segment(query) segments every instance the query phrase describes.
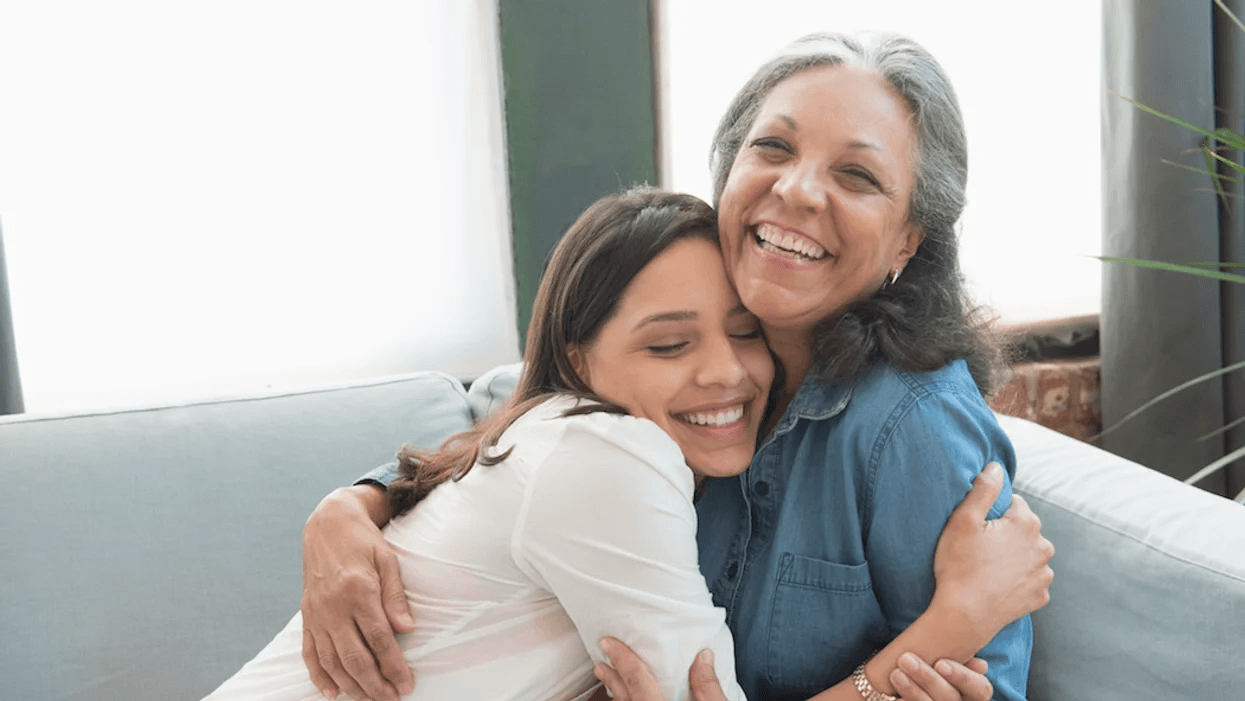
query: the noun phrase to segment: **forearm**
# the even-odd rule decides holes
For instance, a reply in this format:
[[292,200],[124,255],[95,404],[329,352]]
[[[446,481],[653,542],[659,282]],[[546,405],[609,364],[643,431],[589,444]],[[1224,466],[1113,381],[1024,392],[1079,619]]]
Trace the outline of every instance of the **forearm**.
[[[891,673],[896,669],[901,655],[911,653],[930,664],[939,659],[949,659],[965,663],[990,640],[988,634],[977,632],[974,624],[952,607],[941,607],[936,597],[931,607],[865,664],[865,675],[874,689],[886,694],[897,694],[890,681]],[[853,699],[857,701],[861,698],[850,677],[824,693],[833,695],[819,695],[815,697],[819,701],[826,699]],[[837,695],[845,688],[850,694]]]

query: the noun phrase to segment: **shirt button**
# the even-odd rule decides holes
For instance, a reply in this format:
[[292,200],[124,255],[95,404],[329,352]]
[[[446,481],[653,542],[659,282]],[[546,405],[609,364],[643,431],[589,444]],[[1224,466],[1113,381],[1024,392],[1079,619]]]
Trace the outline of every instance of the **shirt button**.
[[734,562],[729,565],[727,572],[727,577],[732,580],[735,578],[738,572],[738,563]]
[[754,490],[757,494],[761,496],[766,496],[769,492],[769,486],[767,482],[763,481],[760,481],[756,483]]

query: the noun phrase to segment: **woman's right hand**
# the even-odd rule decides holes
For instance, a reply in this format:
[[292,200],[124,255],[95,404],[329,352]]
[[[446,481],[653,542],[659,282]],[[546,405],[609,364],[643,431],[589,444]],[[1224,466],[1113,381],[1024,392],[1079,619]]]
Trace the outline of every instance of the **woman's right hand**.
[[1040,521],[1020,496],[1013,495],[1011,505],[1000,519],[986,519],[1003,486],[1003,469],[992,462],[976,479],[971,490],[947,522],[935,551],[934,566],[936,585],[932,607],[944,604],[965,618],[965,624],[978,635],[982,646],[1007,624],[1044,606],[1049,602],[1049,589],[1053,576],[1049,563],[1054,554],[1054,546],[1041,535]]
[[301,605],[303,629],[303,660],[316,687],[330,700],[341,690],[355,699],[369,698],[378,701],[398,701],[398,694],[413,690],[413,675],[396,640],[394,631],[409,632],[414,626],[400,577],[397,559],[378,528],[389,520],[388,500],[383,489],[369,484],[336,490],[320,503],[308,520],[303,533],[303,595]]

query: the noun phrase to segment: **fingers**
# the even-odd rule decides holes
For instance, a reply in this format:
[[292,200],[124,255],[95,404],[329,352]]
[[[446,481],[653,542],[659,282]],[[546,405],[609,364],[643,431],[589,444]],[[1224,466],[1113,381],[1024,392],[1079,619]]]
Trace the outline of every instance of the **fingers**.
[[[361,697],[349,692],[353,698],[367,698],[376,701],[398,701],[398,692],[381,674],[371,647],[360,634],[360,629],[355,629],[352,635],[344,635],[340,638],[334,636],[334,645],[337,649],[341,665],[345,672],[362,690]],[[379,637],[375,623],[359,623],[368,627],[366,635],[373,638]],[[385,631],[388,635],[392,636],[391,632]]]
[[[966,666],[950,660],[939,660],[933,668],[957,691],[953,699],[963,699],[967,701],[990,701],[993,695],[993,687],[990,681],[984,676],[987,666],[986,661],[975,658]],[[973,669],[973,663],[979,663],[979,669]]]
[[302,657],[307,668],[313,683],[324,697],[331,700],[336,698],[338,690],[332,679],[319,663],[317,648],[314,641],[314,637],[309,630],[304,627],[303,632]]
[[414,624],[401,576],[397,557],[391,549],[383,548],[377,553],[376,562],[379,577],[383,607],[393,629],[403,634],[413,631]]
[[707,648],[697,655],[689,671],[689,687],[694,701],[727,701],[722,689],[714,667],[714,653]]
[[603,683],[610,696],[616,701],[631,701],[626,689],[626,685],[621,676],[611,667],[603,663],[597,663],[593,670],[594,676]]
[[988,673],[988,663],[986,660],[979,658],[973,658],[965,665],[971,670],[984,676]]
[[609,682],[605,683],[617,700],[621,691],[623,698],[633,701],[660,701],[663,697],[659,684],[653,676],[646,663],[626,645],[617,639],[607,636],[600,641],[599,647],[608,658],[619,679],[614,681],[612,687]]
[[960,701],[959,691],[925,662],[911,653],[904,653],[899,660],[899,667],[891,672],[889,681],[904,701]]
[[315,638],[316,662],[330,677],[332,682],[338,690],[353,699],[367,698],[362,689],[351,675],[344,670],[331,639],[326,635],[317,635],[313,633]]
[[971,490],[954,512],[951,519],[968,519],[975,523],[984,522],[990,510],[1001,492],[1003,484],[1003,469],[998,463],[990,462],[974,481]]
[[382,676],[401,694],[409,694],[414,688],[413,674],[395,637],[394,630],[401,632],[410,632],[414,625],[401,577],[397,557],[390,548],[386,547],[378,551],[376,561],[386,619],[383,623],[371,622],[367,624],[360,622],[360,628],[370,649],[374,654]]

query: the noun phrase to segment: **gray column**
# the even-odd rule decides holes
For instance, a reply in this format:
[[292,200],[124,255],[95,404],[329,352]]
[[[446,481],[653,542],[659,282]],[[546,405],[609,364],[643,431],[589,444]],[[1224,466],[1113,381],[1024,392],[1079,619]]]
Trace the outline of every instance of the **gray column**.
[[7,269],[5,261],[2,230],[0,232],[0,414],[15,414],[24,412],[24,407],[17,362],[16,349],[9,300],[7,280]]

